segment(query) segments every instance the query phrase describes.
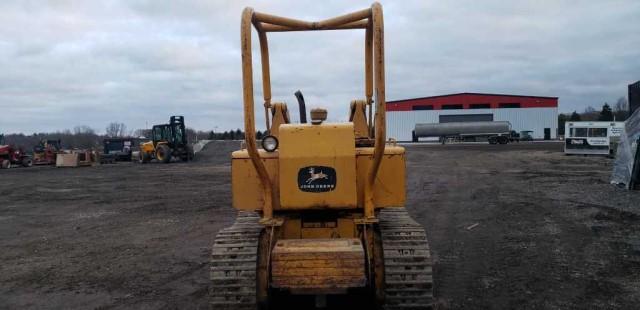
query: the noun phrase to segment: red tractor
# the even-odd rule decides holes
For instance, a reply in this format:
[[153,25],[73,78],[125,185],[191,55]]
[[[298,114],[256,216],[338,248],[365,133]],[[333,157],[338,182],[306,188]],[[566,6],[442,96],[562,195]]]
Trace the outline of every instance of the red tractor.
[[3,141],[0,141],[0,167],[3,169],[7,169],[13,166],[20,165],[26,167],[32,166],[32,157],[24,152],[22,148],[17,148],[11,145],[4,145]]

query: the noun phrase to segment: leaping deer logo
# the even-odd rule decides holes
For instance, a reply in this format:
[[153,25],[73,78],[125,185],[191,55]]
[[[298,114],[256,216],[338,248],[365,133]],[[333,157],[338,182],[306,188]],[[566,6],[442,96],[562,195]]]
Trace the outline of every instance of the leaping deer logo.
[[310,184],[317,180],[322,179],[328,179],[328,175],[324,173],[321,170],[319,173],[315,173],[315,168],[311,167],[308,169],[310,177],[306,180],[306,184]]

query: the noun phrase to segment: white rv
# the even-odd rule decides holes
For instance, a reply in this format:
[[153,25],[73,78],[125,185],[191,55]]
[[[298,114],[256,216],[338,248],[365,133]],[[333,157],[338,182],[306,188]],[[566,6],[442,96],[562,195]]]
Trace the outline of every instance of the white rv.
[[612,155],[618,140],[624,127],[624,122],[606,122],[601,121],[597,122],[566,122],[565,127],[565,154],[587,154]]

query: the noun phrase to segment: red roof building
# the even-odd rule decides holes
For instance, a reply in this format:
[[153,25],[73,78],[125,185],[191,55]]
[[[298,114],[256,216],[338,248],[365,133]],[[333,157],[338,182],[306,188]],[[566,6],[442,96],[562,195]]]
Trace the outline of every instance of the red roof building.
[[514,131],[532,131],[532,136],[536,139],[556,139],[557,132],[558,97],[531,96],[521,95],[469,93],[457,93],[444,95],[416,98],[388,101],[386,105],[388,136],[395,138],[399,141],[412,141],[411,133],[417,123],[432,123],[476,121],[509,121]]
[[387,101],[386,111],[436,110],[451,109],[487,109],[510,108],[540,108],[545,107],[558,108],[558,97],[527,96],[519,95],[492,94],[470,93],[458,93],[453,94],[425,97],[399,100],[393,101]]

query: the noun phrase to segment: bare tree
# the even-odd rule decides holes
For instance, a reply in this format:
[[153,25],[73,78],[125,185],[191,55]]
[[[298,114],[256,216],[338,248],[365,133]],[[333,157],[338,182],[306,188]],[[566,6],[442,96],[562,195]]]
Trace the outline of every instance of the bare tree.
[[75,126],[73,131],[75,135],[83,135],[81,134],[89,135],[93,135],[95,134],[95,130],[92,128],[88,126],[84,125],[79,125],[81,126]]
[[616,122],[617,121],[625,121],[628,116],[628,103],[626,98],[625,97],[622,97],[618,98],[613,108],[614,113]]
[[600,113],[595,108],[591,106],[587,106],[581,116],[582,121],[596,121],[599,117]]
[[111,122],[106,128],[106,135],[110,137],[121,137],[125,136],[126,130],[126,125],[123,123]]
[[78,148],[86,149],[96,147],[97,144],[96,141],[99,138],[96,134],[94,129],[88,126],[84,125],[75,126],[73,130],[73,135],[68,135],[65,139],[68,145]]

